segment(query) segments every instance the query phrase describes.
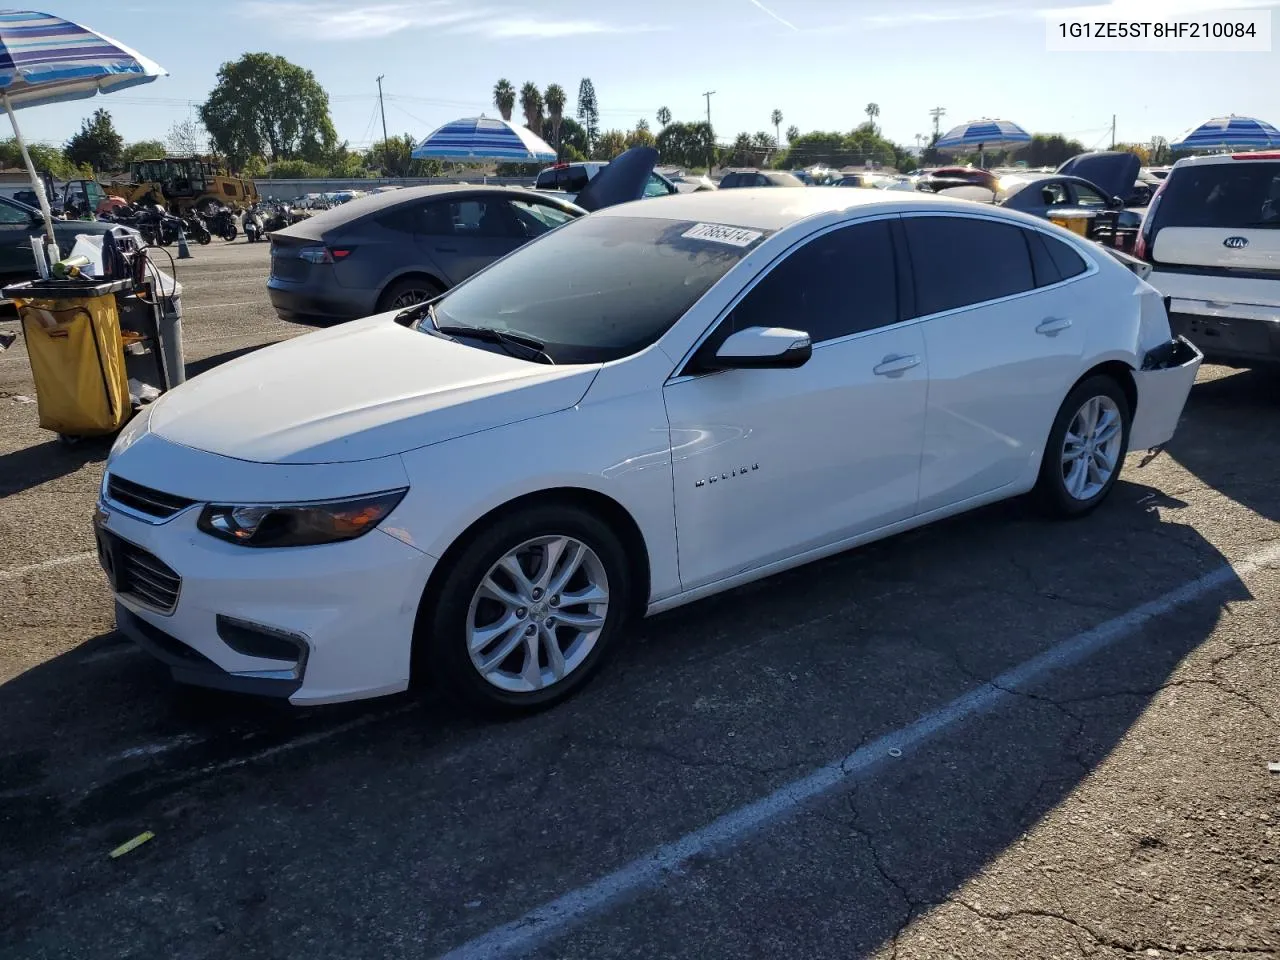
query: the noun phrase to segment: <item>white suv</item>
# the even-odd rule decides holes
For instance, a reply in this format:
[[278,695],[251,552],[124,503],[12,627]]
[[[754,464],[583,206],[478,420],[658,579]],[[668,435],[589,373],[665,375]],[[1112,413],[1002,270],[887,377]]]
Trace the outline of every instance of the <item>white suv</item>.
[[1192,341],[1210,361],[1239,367],[1280,362],[1280,151],[1187,158],[1176,163],[1152,199],[1144,219],[1135,253],[1154,267],[1148,281],[1166,297],[1172,331]]

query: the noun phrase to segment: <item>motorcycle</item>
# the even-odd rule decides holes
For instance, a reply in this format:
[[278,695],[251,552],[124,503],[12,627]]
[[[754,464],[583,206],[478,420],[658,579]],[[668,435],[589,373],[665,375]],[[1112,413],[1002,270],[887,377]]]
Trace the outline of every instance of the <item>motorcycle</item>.
[[235,212],[226,207],[218,207],[207,219],[207,225],[210,232],[228,242],[235,240],[238,234]]
[[265,238],[266,229],[260,205],[254,205],[244,214],[244,231],[248,242],[252,243]]
[[192,210],[180,219],[186,236],[202,245],[208,245],[212,239],[212,235],[201,216]]
[[270,215],[266,218],[264,226],[266,231],[270,232],[283,229],[291,225],[293,221],[290,209],[284,204],[277,204],[271,210]]

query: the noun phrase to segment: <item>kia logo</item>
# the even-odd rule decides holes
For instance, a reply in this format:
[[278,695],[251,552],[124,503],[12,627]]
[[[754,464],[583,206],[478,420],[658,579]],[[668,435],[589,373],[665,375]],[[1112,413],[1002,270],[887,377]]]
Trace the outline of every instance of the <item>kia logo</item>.
[[1246,237],[1240,236],[1227,237],[1223,242],[1224,246],[1231,249],[1242,249],[1248,246],[1249,241]]

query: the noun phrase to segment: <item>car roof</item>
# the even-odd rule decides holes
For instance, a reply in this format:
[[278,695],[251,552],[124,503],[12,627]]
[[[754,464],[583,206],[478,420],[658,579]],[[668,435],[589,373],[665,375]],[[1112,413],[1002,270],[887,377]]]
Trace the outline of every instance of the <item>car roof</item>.
[[1034,218],[988,205],[978,205],[971,201],[940,197],[932,194],[900,191],[786,190],[764,187],[679,194],[613,206],[594,212],[593,217],[637,217],[726,224],[754,229],[775,231],[815,215],[866,208],[864,213],[945,212],[992,214],[1021,222],[1035,222]]
[[286,233],[296,227],[307,225],[307,235],[316,235],[316,231],[323,231],[343,226],[353,221],[378,212],[417,200],[435,197],[455,196],[460,199],[481,196],[522,196],[571,208],[572,204],[557,198],[557,194],[513,186],[445,184],[410,187],[357,197],[341,205],[324,211],[279,232]]
[[1274,162],[1280,160],[1280,151],[1270,150],[1266,151],[1203,155],[1188,157],[1177,161],[1170,170],[1185,167],[1232,163],[1269,161]]

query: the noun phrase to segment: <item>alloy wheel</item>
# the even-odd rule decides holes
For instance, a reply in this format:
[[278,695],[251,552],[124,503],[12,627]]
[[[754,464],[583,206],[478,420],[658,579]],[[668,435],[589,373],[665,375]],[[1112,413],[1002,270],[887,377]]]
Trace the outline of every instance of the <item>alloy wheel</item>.
[[1074,500],[1087,501],[1096,496],[1105,488],[1117,471],[1123,439],[1123,422],[1119,408],[1113,398],[1103,395],[1098,395],[1086,400],[1073,417],[1064,436],[1061,454],[1062,479],[1065,490]]
[[568,677],[586,661],[605,627],[610,599],[608,577],[600,557],[587,544],[568,536],[545,536],[524,542],[501,557],[482,579],[471,600],[466,622],[466,644],[473,666],[488,683],[508,693],[529,693],[540,691]]

